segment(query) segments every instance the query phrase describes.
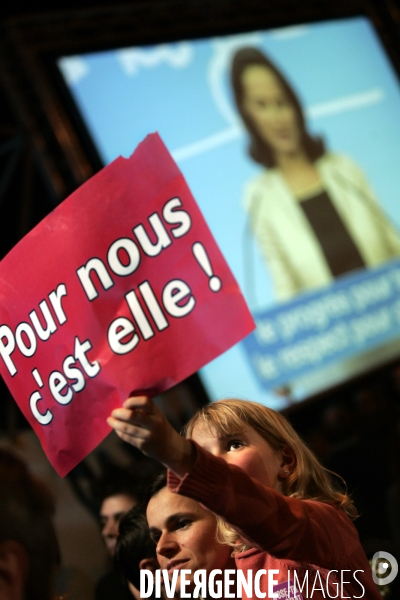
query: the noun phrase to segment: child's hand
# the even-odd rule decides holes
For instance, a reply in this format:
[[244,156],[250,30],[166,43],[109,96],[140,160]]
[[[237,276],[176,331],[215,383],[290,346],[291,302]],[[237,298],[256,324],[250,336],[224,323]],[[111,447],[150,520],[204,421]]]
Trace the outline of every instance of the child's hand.
[[159,461],[169,468],[180,477],[190,470],[195,460],[195,453],[190,442],[178,434],[170,424],[165,416],[148,396],[141,395],[128,398],[124,403],[122,408],[115,409],[107,420],[108,424],[114,429],[119,437],[142,451],[146,455]]

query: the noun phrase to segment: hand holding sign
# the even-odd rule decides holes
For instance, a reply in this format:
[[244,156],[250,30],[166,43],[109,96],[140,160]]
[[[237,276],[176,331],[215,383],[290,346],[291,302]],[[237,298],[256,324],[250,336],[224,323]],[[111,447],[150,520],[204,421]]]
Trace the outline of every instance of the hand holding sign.
[[191,443],[176,432],[163,414],[148,396],[134,396],[125,401],[122,408],[115,409],[107,420],[108,424],[113,428],[121,439],[136,447],[148,456],[157,460],[173,471],[181,478],[190,470],[193,465],[195,458]]
[[159,393],[184,379],[244,337],[254,328],[254,323],[236,283],[203,218],[179,170],[158,136],[154,134],[147,137],[129,159],[118,158],[75,192],[23,239],[0,263],[0,370],[16,401],[36,432],[48,457],[60,475],[64,475],[89,453],[110,431],[106,419],[112,410],[122,404],[132,390],[145,390]]

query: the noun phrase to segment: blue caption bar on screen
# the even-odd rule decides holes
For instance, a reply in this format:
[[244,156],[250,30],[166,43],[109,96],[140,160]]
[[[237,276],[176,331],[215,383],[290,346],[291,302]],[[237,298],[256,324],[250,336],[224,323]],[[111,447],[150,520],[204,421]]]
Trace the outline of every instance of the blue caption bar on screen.
[[400,352],[400,258],[376,269],[360,271],[344,277],[327,287],[315,292],[303,294],[294,300],[277,305],[270,309],[252,313],[258,326],[242,343],[256,377],[260,384],[267,389],[280,385],[341,360],[361,355],[376,348],[379,363],[379,348],[398,339]]

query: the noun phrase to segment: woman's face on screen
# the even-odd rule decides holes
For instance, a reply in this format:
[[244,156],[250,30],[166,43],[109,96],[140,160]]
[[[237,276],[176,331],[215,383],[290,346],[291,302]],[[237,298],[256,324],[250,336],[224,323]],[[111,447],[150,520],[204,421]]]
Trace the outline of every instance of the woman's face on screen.
[[242,76],[243,104],[243,110],[250,119],[261,137],[271,148],[277,158],[284,155],[297,153],[300,149],[300,139],[301,135],[295,108],[289,99],[279,80],[271,70],[261,65],[251,65],[244,69]]

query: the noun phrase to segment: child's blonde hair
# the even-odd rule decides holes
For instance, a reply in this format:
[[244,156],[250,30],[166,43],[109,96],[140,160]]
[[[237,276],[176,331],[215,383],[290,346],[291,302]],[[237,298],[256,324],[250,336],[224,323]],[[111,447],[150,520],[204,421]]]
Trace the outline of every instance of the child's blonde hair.
[[[352,519],[356,517],[357,513],[353,503],[347,494],[340,491],[334,484],[331,477],[331,472],[324,468],[312,452],[300,438],[291,425],[282,415],[263,405],[251,401],[235,399],[225,399],[208,404],[195,414],[186,425],[183,432],[186,438],[190,438],[196,425],[202,425],[208,430],[215,430],[222,435],[230,435],[240,433],[243,429],[244,424],[249,426],[265,439],[272,448],[278,452],[288,445],[293,450],[296,460],[296,465],[290,474],[282,483],[284,495],[302,499],[314,499],[322,502],[338,504]],[[221,522],[220,527],[221,537],[227,542],[232,541],[235,534]]]

